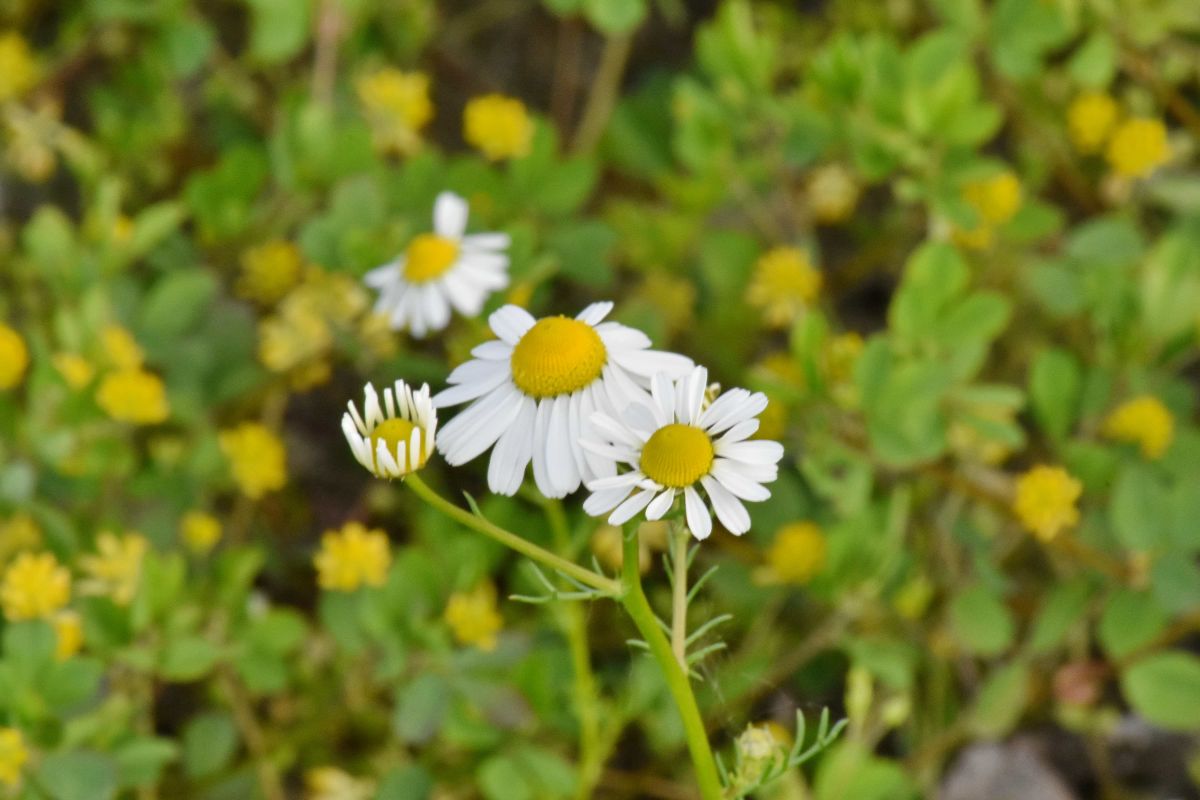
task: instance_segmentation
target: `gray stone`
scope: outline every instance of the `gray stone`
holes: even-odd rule
[[[1079,800],[1046,764],[1032,747],[1020,742],[1008,743],[981,743],[970,745],[960,753],[948,771],[939,791],[938,800]]]

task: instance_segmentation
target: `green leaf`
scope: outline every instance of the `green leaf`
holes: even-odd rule
[[[1059,647],[1071,628],[1081,620],[1086,612],[1093,593],[1093,586],[1085,579],[1080,578],[1054,586],[1043,604],[1034,624],[1029,643],[1030,650],[1036,654],[1045,654]]]
[[[1117,65],[1117,46],[1111,33],[1104,29],[1097,29],[1073,55],[1068,64],[1068,70],[1073,79],[1082,86],[1099,89],[1105,87],[1112,81]]]
[[[1195,731],[1200,724],[1200,659],[1194,655],[1177,652],[1164,652],[1145,657],[1123,673],[1121,680],[1122,690],[1134,709],[1152,723],[1171,730]]]
[[[71,710],[95,697],[99,690],[105,672],[103,663],[95,658],[77,657],[66,661],[54,663],[41,674],[39,682],[42,696],[49,707],[60,713]]]
[[[874,756],[860,743],[847,740],[832,746],[821,759],[814,782],[814,800],[909,800],[918,796],[915,788],[903,770],[896,762]]]
[[[1076,358],[1068,352],[1059,348],[1049,347],[1038,352],[1033,361],[1030,371],[1029,388],[1032,410],[1040,425],[1055,439],[1064,439],[1071,430],[1077,417],[1082,389],[1082,370]]]
[[[1151,643],[1165,628],[1168,622],[1167,615],[1150,593],[1121,588],[1109,598],[1096,631],[1101,644],[1112,659],[1120,659]]]
[[[617,237],[614,231],[604,223],[594,220],[585,220],[578,222],[565,223],[548,235],[546,244],[547,250],[556,256],[562,274],[584,285],[595,287],[608,286],[612,279],[611,253]]]
[[[296,55],[307,42],[311,25],[311,0],[246,0],[253,13],[249,51],[252,57],[265,64],[272,64],[287,60]]]
[[[999,598],[985,587],[977,585],[964,591],[955,597],[949,609],[951,626],[956,636],[966,649],[975,654],[983,656],[996,656],[1008,649],[1015,635],[1015,624],[1010,611]]]
[[[182,734],[183,768],[190,778],[203,778],[221,772],[231,763],[239,743],[238,733],[232,718],[225,712],[211,711],[196,717],[189,722]]]
[[[1200,569],[1194,560],[1185,556],[1167,555],[1157,560],[1151,571],[1151,588],[1161,607],[1167,611],[1179,614],[1186,614],[1200,607]]]
[[[582,0],[584,14],[590,23],[606,35],[618,35],[630,33],[640,25],[648,13],[647,0]]]
[[[164,679],[172,681],[183,682],[195,681],[207,675],[215,665],[219,652],[214,644],[199,636],[187,636],[169,642],[163,650],[159,667],[159,672]]]
[[[410,743],[423,743],[431,740],[439,728],[450,704],[450,688],[444,678],[431,673],[425,673],[403,688],[398,695],[393,722],[393,726],[398,736],[404,741]]]
[[[1029,667],[1020,661],[1000,667],[991,673],[981,688],[970,717],[970,727],[975,734],[984,738],[998,739],[1008,734],[1018,723],[1028,703],[1030,675]]]
[[[1145,248],[1144,238],[1132,221],[1122,216],[1108,216],[1094,219],[1082,224],[1072,232],[1067,241],[1066,254],[1085,268],[1098,265],[1125,266],[1136,262],[1141,256]]]
[[[37,771],[38,784],[55,800],[110,800],[117,795],[117,765],[112,759],[95,752],[79,750],[52,754],[42,759]]]
[[[120,746],[114,753],[119,772],[119,783],[122,788],[140,787],[152,785],[158,781],[165,766],[179,756],[179,747],[173,740],[157,737],[139,737]]]
[[[217,282],[211,273],[203,269],[197,268],[169,273],[157,282],[147,295],[141,309],[139,329],[142,334],[150,340],[175,337],[191,328],[205,315],[217,291]]]
[[[429,797],[434,788],[434,780],[425,768],[417,764],[411,764],[403,767],[398,767],[392,770],[383,777],[378,791],[374,800],[424,800]]]
[[[478,785],[485,798],[489,800],[535,800],[534,788],[527,778],[526,768],[514,759],[504,755],[497,755],[489,758],[480,765],[477,774]]]
[[[1130,551],[1139,552],[1148,552],[1168,543],[1170,521],[1169,516],[1170,507],[1167,489],[1157,478],[1152,468],[1131,461],[1119,471],[1111,496],[1109,508],[1109,517],[1114,530],[1122,545]]]

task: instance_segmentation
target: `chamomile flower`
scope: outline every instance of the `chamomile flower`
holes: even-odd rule
[[[769,498],[770,493],[762,484],[775,480],[783,449],[778,442],[762,440],[746,441],[758,428],[757,416],[767,405],[766,395],[737,388],[724,393],[706,406],[707,369],[698,367],[672,383],[663,373],[653,376],[651,402],[630,404],[618,418],[601,412],[591,415],[593,437],[582,442],[587,451],[605,461],[611,474],[619,462],[630,468],[625,472],[589,481],[587,485],[592,494],[584,503],[584,510],[595,517],[609,512],[608,523],[619,526],[645,509],[647,519],[658,520],[665,515],[678,495],[683,495],[687,524],[697,540],[709,537],[713,523],[698,489],[702,487],[722,525],[737,536],[750,529],[750,517],[742,501],[758,502]]]
[[[375,306],[375,313],[388,316],[392,329],[399,330],[408,329],[417,337],[445,328],[449,322],[451,308],[468,317],[479,315],[487,296],[508,285],[509,256],[505,253],[511,238],[505,233],[466,233],[469,208],[465,199],[451,192],[443,192],[436,198],[433,215],[433,232],[420,234],[413,238],[404,252],[394,260],[367,273],[363,279],[366,285],[381,292]]]
[[[616,475],[612,461],[585,451],[579,443],[589,417],[598,410],[615,417],[630,402],[649,399],[646,393],[652,375],[661,372],[671,379],[684,375],[693,363],[682,355],[649,350],[650,339],[639,331],[605,319],[614,305],[610,301],[590,305],[574,318],[554,316],[537,320],[518,306],[506,305],[489,316],[490,328],[499,338],[473,348],[474,358],[455,369],[448,377],[449,387],[433,398],[437,408],[472,402],[443,428],[437,446],[450,465],[464,464],[494,446],[487,474],[491,491],[511,496],[519,489],[530,461],[538,490],[547,497],[562,498],[594,478]]]
[[[364,410],[361,416],[352,402],[348,403],[348,411],[342,416],[342,429],[357,461],[379,478],[400,478],[424,466],[434,449],[437,418],[427,384],[415,391],[402,380],[396,380],[394,389],[388,388],[383,391],[384,401],[382,407],[376,389],[369,382],[365,388]]]

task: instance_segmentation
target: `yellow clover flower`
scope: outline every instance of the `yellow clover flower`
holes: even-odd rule
[[[1118,105],[1112,97],[1103,92],[1091,91],[1079,95],[1071,103],[1067,112],[1067,121],[1069,137],[1077,150],[1084,154],[1099,153],[1108,139],[1118,119]]]
[[[14,30],[0,34],[0,103],[20,97],[36,83],[38,76],[38,68],[32,52],[24,38]]]
[[[112,324],[105,326],[101,333],[102,346],[107,357],[113,366],[119,370],[130,370],[140,368],[144,361],[144,353],[131,333],[121,325]]]
[[[212,515],[198,511],[189,511],[182,518],[180,522],[180,535],[187,547],[193,552],[199,555],[204,555],[211,551],[220,540],[222,533],[222,527],[220,521]]]
[[[371,781],[357,778],[336,767],[330,766],[323,766],[310,769],[305,772],[306,800],[369,800],[375,795],[375,785]]]
[[[1172,414],[1158,398],[1150,395],[1143,395],[1125,402],[1110,413],[1104,422],[1103,429],[1105,435],[1115,440],[1137,444],[1145,458],[1155,460],[1161,457],[1169,447],[1173,438],[1174,422]]]
[[[784,525],[780,528],[766,554],[766,571],[769,582],[800,584],[807,583],[823,569],[827,555],[827,543],[825,535],[817,525],[808,520]]]
[[[822,283],[821,273],[814,267],[806,251],[793,247],[776,247],[760,257],[755,265],[754,272],[746,293],[746,301],[751,305],[762,309],[766,323],[774,327],[785,327],[793,323],[818,297]]]
[[[274,305],[301,281],[303,262],[299,248],[291,242],[280,240],[272,240],[246,250],[240,258],[241,270],[236,287],[239,295],[264,305]]]
[[[471,99],[465,107],[463,121],[464,139],[491,161],[518,158],[528,155],[531,149],[534,130],[533,122],[524,104],[518,99],[498,94],[489,94]]]
[[[0,565],[6,563],[10,558],[23,550],[36,548],[41,542],[41,531],[31,516],[25,512],[20,512],[0,523]]]
[[[52,621],[56,638],[55,658],[59,661],[64,661],[69,659],[79,652],[83,643],[83,634],[82,619],[76,611],[64,610],[55,615]]]
[[[18,332],[4,323],[0,323],[0,391],[13,388],[20,384],[22,380],[29,361],[28,349],[24,340]]]
[[[1006,170],[987,178],[968,182],[963,189],[963,199],[975,209],[984,225],[993,226],[1002,225],[1012,219],[1021,206],[1022,196],[1021,185],[1016,175],[1010,171]]]
[[[859,198],[860,189],[854,174],[841,164],[834,163],[815,168],[807,181],[807,194],[810,208],[816,221],[823,224],[833,224],[844,221],[853,213]]]
[[[1076,504],[1082,492],[1082,484],[1061,467],[1037,465],[1017,478],[1014,511],[1022,525],[1044,541],[1051,541],[1062,531],[1076,524],[1080,518]]]
[[[264,425],[254,422],[245,422],[234,428],[222,431],[219,435],[219,445],[230,464],[233,477],[243,493],[252,499],[258,499],[269,492],[282,488],[286,482],[286,452],[283,442]]]
[[[363,585],[377,587],[385,584],[391,559],[388,537],[381,529],[369,529],[359,522],[347,522],[340,531],[327,530],[322,538],[322,548],[313,560],[317,570],[319,587],[329,590],[351,592]]]
[[[1106,159],[1115,172],[1122,176],[1134,178],[1146,176],[1167,161],[1170,155],[1166,128],[1160,120],[1152,118],[1131,118],[1117,128],[1108,144],[1106,152]]]
[[[20,784],[22,769],[30,757],[22,735],[18,729],[10,727],[0,727],[0,784],[12,789],[16,788]]]
[[[503,625],[503,620],[497,609],[496,602],[496,589],[490,582],[484,581],[468,592],[457,592],[451,595],[444,613],[444,619],[450,628],[455,638],[460,644],[473,645],[484,651],[494,650],[497,645],[497,636]]]
[[[70,597],[71,578],[67,569],[60,565],[54,555],[48,552],[34,553],[25,552],[19,555],[8,567],[0,584],[0,602],[6,618],[13,622],[34,619],[47,619],[66,605]]]
[[[97,550],[96,554],[81,556],[78,564],[88,578],[80,585],[81,592],[109,597],[117,605],[128,605],[135,596],[140,580],[143,559],[149,547],[148,541],[141,534],[130,532],[121,537],[106,531],[98,535],[96,543]]]
[[[157,375],[137,367],[120,369],[105,376],[97,389],[96,400],[102,409],[114,420],[141,425],[161,423],[169,417],[169,406],[163,382]]]
[[[95,368],[86,358],[78,354],[66,352],[61,352],[53,355],[52,362],[56,369],[70,388],[77,391],[86,387],[91,381],[95,374]]]
[[[405,72],[392,68],[384,68],[356,79],[355,89],[371,129],[375,147],[382,152],[394,152],[404,156],[417,152],[421,144],[420,131],[433,117],[434,108],[429,96],[429,76],[418,72]]]

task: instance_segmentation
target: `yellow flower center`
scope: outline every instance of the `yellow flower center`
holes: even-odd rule
[[[407,464],[408,443],[416,426],[408,420],[397,417],[386,420],[377,426],[371,434],[370,439],[372,450],[372,461],[378,474],[380,470],[377,453],[378,442],[383,441],[387,443],[388,450],[395,456],[399,449],[398,464],[403,469],[410,469],[411,465]],[[420,463],[416,466],[424,466],[423,451],[418,457]],[[418,450],[424,450],[418,446]]]
[[[522,337],[515,347],[511,359],[513,382],[526,394],[538,399],[572,393],[587,386],[600,376],[607,357],[606,349],[600,337],[589,324],[558,315],[540,320]]]
[[[446,272],[455,262],[459,249],[456,243],[448,239],[432,234],[421,234],[416,236],[407,248],[404,278],[411,283],[422,283],[436,279]]]
[[[641,469],[648,477],[664,486],[678,488],[689,486],[708,473],[714,460],[714,450],[708,435],[701,429],[686,424],[674,423],[659,429],[649,439],[643,447],[640,462]]]

